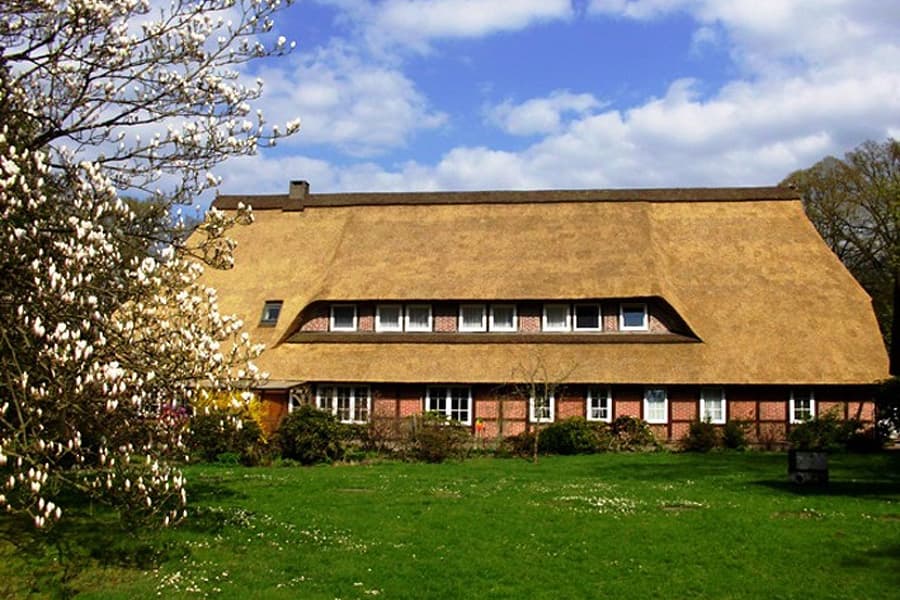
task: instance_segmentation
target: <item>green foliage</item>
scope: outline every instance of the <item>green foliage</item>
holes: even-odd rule
[[[187,446],[193,458],[206,462],[223,461],[220,457],[230,455],[234,457],[234,461],[249,466],[260,464],[264,459],[266,453],[259,425],[252,419],[237,417],[226,412],[212,410],[196,414],[190,418],[190,430],[187,436]]]
[[[345,453],[346,430],[334,416],[311,405],[303,405],[289,414],[282,420],[275,437],[275,442],[279,448],[283,458],[294,460],[304,465],[308,465],[323,462],[331,462],[342,459]]]
[[[535,433],[532,429],[528,431],[524,431],[518,434],[509,436],[503,439],[498,448],[498,455],[503,456],[531,457],[533,453]]]
[[[884,422],[896,432],[900,432],[900,377],[893,377],[883,382],[876,398],[876,403],[878,419]]]
[[[538,444],[541,454],[556,454],[565,455],[594,453],[609,447],[611,440],[610,428],[606,423],[598,422],[590,422],[582,417],[573,417],[555,422],[541,430]]]
[[[615,419],[611,426],[612,438],[611,449],[618,451],[638,451],[657,450],[660,446],[648,424],[639,418],[630,416],[622,416]]]
[[[742,450],[746,448],[747,444],[746,434],[750,426],[750,422],[738,420],[731,420],[726,422],[722,430],[722,443],[725,448],[737,450]]]
[[[839,418],[834,410],[825,414],[793,426],[788,438],[792,448],[799,450],[820,451],[835,451],[853,448],[865,447],[865,436],[872,434],[864,432],[861,421],[854,419],[843,420]]]
[[[432,413],[410,416],[406,423],[406,435],[403,441],[403,454],[410,459],[432,463],[439,463],[451,458],[464,458],[471,447],[472,437],[468,429],[456,422],[447,419],[443,416]]]
[[[705,453],[719,446],[721,442],[721,436],[717,427],[708,421],[695,421],[690,424],[689,431],[680,442],[681,448],[686,451],[701,452]]]

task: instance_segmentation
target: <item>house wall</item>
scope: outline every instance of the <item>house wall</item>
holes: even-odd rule
[[[765,446],[783,445],[792,426],[789,422],[789,403],[791,388],[787,386],[723,386],[726,402],[726,420],[746,422],[748,441]],[[484,423],[483,437],[492,438],[510,436],[532,429],[535,425],[528,421],[528,401],[508,386],[490,385],[472,385],[472,430],[475,434],[475,421],[479,419]],[[396,428],[402,420],[423,411],[426,384],[371,384],[370,388],[372,396],[371,420]],[[819,386],[812,388],[815,396],[815,413],[821,416],[833,410],[840,418],[857,418],[869,426],[874,423],[875,415],[872,386]],[[668,418],[666,424],[652,424],[651,428],[658,439],[664,442],[676,442],[687,434],[691,423],[699,419],[701,386],[659,386],[667,388]],[[612,419],[624,416],[644,418],[643,396],[645,387],[637,385],[612,385],[610,389],[612,397]],[[555,400],[555,420],[587,416],[586,385],[570,385],[558,391]],[[265,409],[264,426],[271,432],[287,412],[288,395],[286,391],[265,390],[260,393]]]

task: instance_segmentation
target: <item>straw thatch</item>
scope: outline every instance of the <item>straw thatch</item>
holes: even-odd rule
[[[254,337],[271,346],[258,363],[276,379],[289,381],[504,382],[535,356],[567,373],[570,382],[742,384],[867,384],[887,376],[887,359],[868,296],[830,252],[806,218],[796,192],[779,188],[694,189],[392,194],[313,194],[266,196],[221,196],[215,204],[226,211],[242,201],[255,207],[256,223],[233,232],[238,244],[234,270],[207,273],[206,281],[219,289],[222,309],[240,314]],[[616,344],[568,339],[545,344],[523,337],[523,343],[447,343],[434,335],[422,340],[380,342],[371,336],[334,343],[293,335],[300,310],[316,301],[564,300],[662,297],[679,315],[700,343],[645,343],[638,335]],[[282,315],[275,328],[256,328],[265,300],[284,300]]]

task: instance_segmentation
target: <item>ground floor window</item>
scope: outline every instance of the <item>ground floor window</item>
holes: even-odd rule
[[[668,422],[668,403],[666,390],[663,388],[646,388],[644,396],[644,419],[647,423],[654,424],[663,424]]]
[[[791,423],[798,423],[809,420],[815,417],[815,404],[814,395],[811,390],[791,390],[789,411]]]
[[[723,388],[719,387],[706,387],[701,389],[700,400],[700,417],[701,421],[707,421],[716,424],[724,424],[726,420],[725,397]]]
[[[340,385],[318,385],[316,391],[316,406],[320,409],[335,415],[342,423],[355,423],[366,422],[369,417],[371,398],[370,388],[366,386]]]
[[[426,411],[443,415],[449,419],[454,420],[467,425],[471,425],[472,403],[471,387],[463,386],[431,386],[426,389],[425,406]]]
[[[586,400],[587,404],[586,416],[588,420],[611,422],[612,417],[612,403],[610,389],[609,387],[593,386],[588,388]]]
[[[546,423],[554,421],[554,398],[553,394],[541,393],[539,392],[529,398],[529,421],[536,423]]]

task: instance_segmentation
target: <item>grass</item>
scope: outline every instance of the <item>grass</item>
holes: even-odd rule
[[[786,455],[760,453],[695,455],[662,453],[545,458],[536,466],[521,460],[479,459],[444,465],[386,463],[364,466],[253,468],[206,466],[189,468],[193,515],[188,523],[173,531],[124,533],[108,516],[76,517],[58,536],[69,544],[59,555],[49,539],[35,539],[30,550],[13,551],[7,542],[0,543],[0,595],[46,597],[79,591],[82,598],[554,598],[895,598],[900,580],[900,453],[832,456],[831,483],[826,489],[798,488],[786,483]]]

